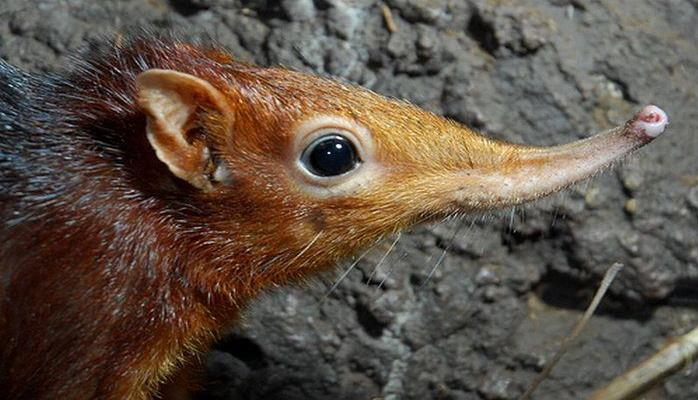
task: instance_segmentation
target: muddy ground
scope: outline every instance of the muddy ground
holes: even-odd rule
[[[52,71],[67,65],[67,55],[79,49],[87,39],[143,26],[184,31],[189,37],[211,36],[244,60],[329,74],[411,102],[468,124],[498,138],[538,144],[553,144],[574,140],[624,120],[645,103],[656,103],[668,111],[672,125],[663,137],[620,166],[589,182],[531,206],[416,229],[403,235],[381,263],[394,238],[381,242],[329,293],[350,262],[304,287],[275,290],[252,304],[241,325],[208,356],[208,380],[200,399],[516,399],[546,362],[588,303],[601,275],[615,260],[627,264],[596,317],[538,392],[536,399],[579,399],[659,347],[666,339],[698,326],[698,82],[698,4],[695,0],[633,1],[385,0],[397,31],[390,33],[378,1],[369,0],[161,0],[139,1],[48,0],[3,0],[0,4],[0,56],[31,71]],[[698,399],[698,367],[688,367],[654,390],[648,399]]]

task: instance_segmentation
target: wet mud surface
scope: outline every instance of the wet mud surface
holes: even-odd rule
[[[169,1],[5,0],[0,5],[0,56],[31,71],[53,71],[68,65],[67,55],[81,48],[87,39],[126,32],[140,26],[178,30],[193,38],[212,37],[240,58],[263,65],[280,64],[297,69],[339,77],[461,121],[497,138],[536,144],[564,143],[624,121],[644,104],[655,103],[668,111],[672,123],[663,137],[606,174],[533,205],[414,229],[398,238],[381,240],[349,273],[350,260],[304,286],[277,289],[252,303],[241,322],[207,357],[207,380],[199,399],[517,399],[548,360],[587,305],[604,271],[616,260],[626,265],[591,324],[536,394],[535,399],[579,399],[657,349],[667,339],[698,326],[698,4],[695,0],[635,1],[585,1],[385,0],[287,0],[279,1],[173,0]],[[698,399],[698,368],[689,366],[658,387],[647,398]]]

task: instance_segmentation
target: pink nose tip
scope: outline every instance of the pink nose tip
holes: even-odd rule
[[[639,134],[646,136],[650,138],[655,138],[663,132],[668,124],[668,115],[660,108],[653,105],[649,105],[644,107],[641,111],[637,113],[632,123],[631,128],[635,130]]]

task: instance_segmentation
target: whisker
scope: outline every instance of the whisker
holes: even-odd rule
[[[371,282],[373,278],[377,272],[378,269],[386,259],[388,256],[393,250],[400,239],[401,237],[401,232],[398,232],[395,239],[391,244],[387,251],[386,251],[382,257],[378,262],[369,276],[367,280],[367,282]]]
[[[384,284],[387,280],[395,265],[396,265],[402,262],[409,255],[405,252],[404,252],[400,255],[399,255],[397,260],[391,264],[389,269],[386,271],[385,275],[379,284],[377,288],[380,290],[383,286]]]
[[[388,270],[385,274],[381,281],[377,287],[379,289],[381,289],[384,283],[385,283],[393,269],[393,268],[395,264],[396,263],[391,264]]]
[[[358,257],[352,263],[342,275],[338,279],[332,286],[329,290],[325,296],[325,298],[329,297],[337,288],[341,283],[348,275],[361,260],[372,250],[374,246],[371,246]]]
[[[473,228],[477,221],[477,219],[475,218],[473,218],[468,226],[468,227],[465,233],[465,236],[469,236],[472,231]]]
[[[443,261],[445,259],[446,255],[451,248],[456,237],[461,230],[464,225],[461,221],[455,230],[453,234],[452,234],[448,244],[443,250],[440,256],[434,266],[429,273],[426,278],[424,282],[419,286],[420,291],[429,281],[435,272],[438,267]]]
[[[288,268],[291,265],[308,251],[308,250],[318,239],[321,235],[323,231],[319,231],[315,236],[295,257],[288,262],[284,268],[284,269]]]
[[[559,196],[556,195],[556,197],[553,202],[553,213],[551,223],[551,228],[554,227],[557,222],[558,216],[559,211],[560,213]]]

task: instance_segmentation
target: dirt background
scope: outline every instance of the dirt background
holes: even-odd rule
[[[393,238],[380,243],[330,291],[350,263],[338,266],[336,275],[327,275],[302,288],[288,288],[268,294],[251,305],[241,325],[208,356],[208,380],[200,399],[513,399],[518,398],[580,316],[605,269],[616,260],[627,264],[597,316],[538,392],[536,399],[579,399],[659,347],[668,338],[698,326],[698,101],[698,2],[694,0],[632,1],[385,0],[398,31],[389,32],[379,2],[368,0],[170,0],[130,1],[58,0],[3,0],[0,6],[0,56],[31,71],[52,71],[70,64],[66,56],[82,47],[86,39],[143,26],[184,31],[189,37],[211,36],[242,59],[337,76],[387,95],[398,97],[474,126],[495,137],[537,144],[569,142],[624,120],[642,105],[653,102],[668,110],[672,125],[663,137],[617,168],[583,185],[527,207],[419,228],[403,235],[385,258]],[[698,399],[698,368],[689,366],[656,389],[647,398]]]

